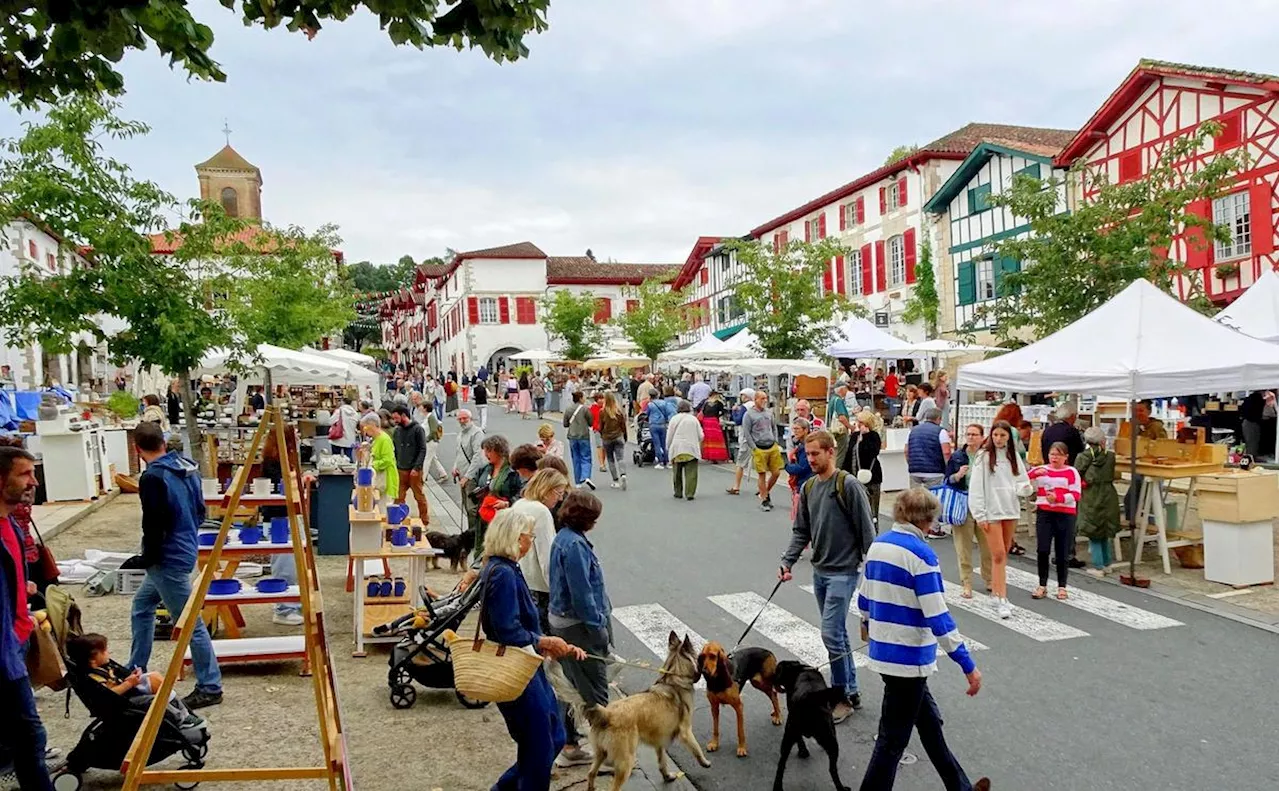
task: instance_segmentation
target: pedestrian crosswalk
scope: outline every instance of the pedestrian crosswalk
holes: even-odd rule
[[[772,644],[811,666],[826,665],[828,658],[812,600],[809,609],[797,614],[753,591],[710,595],[706,599],[744,626],[755,620],[751,635],[744,642],[749,645]],[[1039,607],[1035,610],[1015,605],[1010,619],[1000,619],[993,597],[977,593],[970,599],[962,598],[960,586],[945,580],[944,596],[962,633],[975,624],[970,615],[1024,638],[1040,643],[1089,638],[1090,632],[1044,614]],[[668,633],[687,634],[696,647],[706,642],[701,635],[661,604],[651,603],[619,607],[613,611],[615,622],[628,631],[656,657],[666,658]],[[1183,626],[1181,622],[1076,586],[1065,601],[1049,599],[1044,602],[1049,610],[1061,605],[1126,628],[1147,631]],[[1009,567],[1007,575],[1009,589],[1031,591],[1039,584],[1035,574]],[[717,624],[715,637],[729,650],[740,631]],[[853,625],[857,618],[855,601],[850,610],[850,647],[857,648],[862,644]],[[858,668],[869,665],[864,648],[853,653],[853,661]],[[970,650],[985,651],[990,647],[964,634]],[[803,584],[797,587],[812,595],[813,585]]]

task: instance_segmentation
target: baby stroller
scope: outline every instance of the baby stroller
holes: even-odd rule
[[[653,464],[656,459],[647,413],[641,412],[635,418],[637,430],[637,448],[633,453],[633,462],[636,467],[642,467],[647,463]]]
[[[461,624],[471,610],[480,600],[482,585],[474,584],[466,591],[455,590],[433,601],[422,591],[425,606],[394,621],[374,628],[374,634],[397,634],[402,637],[393,648],[389,661],[388,683],[391,704],[399,710],[412,707],[417,697],[413,682],[432,689],[450,689],[454,687],[453,667],[449,650],[443,636],[447,630],[458,631]],[[470,699],[455,689],[456,698],[465,708],[478,709],[487,706],[487,702]]]

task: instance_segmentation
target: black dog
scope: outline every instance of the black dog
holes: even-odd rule
[[[439,568],[439,558],[443,557],[450,561],[450,569],[455,572],[464,570],[466,555],[472,551],[475,538],[475,532],[472,528],[458,534],[448,534],[436,531],[430,531],[425,534],[426,541],[434,548],[441,549],[444,554],[431,557],[431,568]]]
[[[786,764],[793,745],[801,758],[808,758],[810,754],[804,738],[813,738],[828,754],[830,774],[838,791],[851,791],[840,780],[838,769],[839,748],[832,716],[833,707],[844,697],[842,691],[828,687],[820,672],[798,661],[786,660],[778,662],[774,677],[775,688],[785,691],[787,700],[787,716],[781,746],[781,753],[774,784],[774,791],[781,791]]]

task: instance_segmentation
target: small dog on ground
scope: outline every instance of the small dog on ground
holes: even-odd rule
[[[786,660],[777,663],[774,679],[775,686],[786,692],[788,713],[782,740],[780,758],[775,776],[774,791],[783,791],[783,778],[787,761],[793,745],[801,758],[808,758],[810,754],[804,740],[812,737],[824,750],[828,756],[830,774],[837,791],[851,791],[840,780],[838,769],[839,748],[832,716],[833,707],[842,699],[843,690],[829,688],[819,671],[798,661]]]
[[[673,630],[669,635],[668,655],[658,679],[647,691],[617,700],[604,707],[588,706],[583,713],[591,728],[590,738],[595,755],[587,777],[587,791],[594,791],[597,774],[605,759],[610,759],[614,768],[612,791],[621,791],[634,768],[636,749],[642,741],[656,750],[660,772],[668,783],[677,779],[668,764],[666,747],[678,737],[703,768],[711,766],[692,731],[693,689],[699,674],[696,654],[687,635],[682,640]]]
[[[726,705],[734,710],[737,722],[737,757],[748,756],[741,692],[748,683],[768,695],[773,707],[771,718],[774,725],[782,725],[780,705],[773,679],[778,661],[768,649],[751,647],[741,648],[728,656],[719,642],[709,641],[704,646],[699,656],[699,672],[707,680],[707,694],[712,716],[712,736],[707,746],[708,752],[718,751],[720,734],[720,705]]]
[[[459,572],[464,570],[466,555],[472,551],[476,532],[470,528],[459,534],[449,534],[437,531],[430,531],[424,534],[426,540],[432,547],[443,550],[443,555],[434,556],[430,558],[431,568],[439,569],[439,560],[442,556],[450,561],[450,571]]]

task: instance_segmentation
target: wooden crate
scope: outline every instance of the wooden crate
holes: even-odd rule
[[[1202,520],[1207,520],[1230,523],[1246,523],[1268,521],[1280,515],[1280,475],[1274,472],[1255,472],[1225,471],[1219,474],[1202,475],[1197,478],[1198,508]]]

